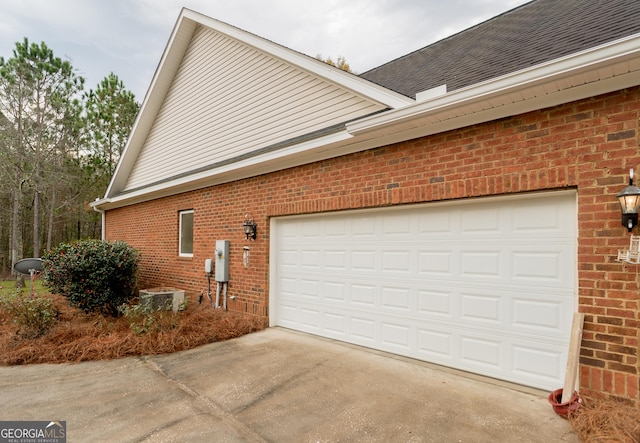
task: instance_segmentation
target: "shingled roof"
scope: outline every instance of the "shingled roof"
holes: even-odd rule
[[[450,91],[458,89],[612,41],[640,32],[640,0],[534,0],[459,33],[361,74],[363,78],[412,98],[419,92],[443,85]]]

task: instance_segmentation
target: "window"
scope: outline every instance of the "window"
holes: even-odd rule
[[[193,257],[193,234],[194,210],[179,211],[179,256],[184,257]]]

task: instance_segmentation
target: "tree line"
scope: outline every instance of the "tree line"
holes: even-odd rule
[[[14,263],[25,257],[40,257],[43,252],[60,243],[77,239],[100,238],[102,217],[88,206],[97,197],[103,196],[125,145],[139,108],[133,93],[125,89],[123,82],[114,73],[110,73],[93,89],[85,90],[85,81],[69,61],[56,56],[45,43],[30,43],[26,37],[22,42],[17,42],[10,58],[0,57],[0,275],[7,275],[13,268]]]

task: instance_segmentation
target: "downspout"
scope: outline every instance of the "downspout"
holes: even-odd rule
[[[100,209],[97,206],[93,206],[94,211],[95,211],[101,214],[101,240],[105,240],[106,235],[105,231],[106,225],[105,227],[106,217],[105,211]]]

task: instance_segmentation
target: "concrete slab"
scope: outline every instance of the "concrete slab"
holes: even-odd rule
[[[271,328],[241,338],[169,355],[64,365],[36,365],[0,368],[0,420],[67,420],[68,442],[116,441],[121,442],[320,442],[343,441],[380,442],[579,442],[568,422],[555,414],[546,400],[547,393],[447,370],[412,360],[278,328]]]

